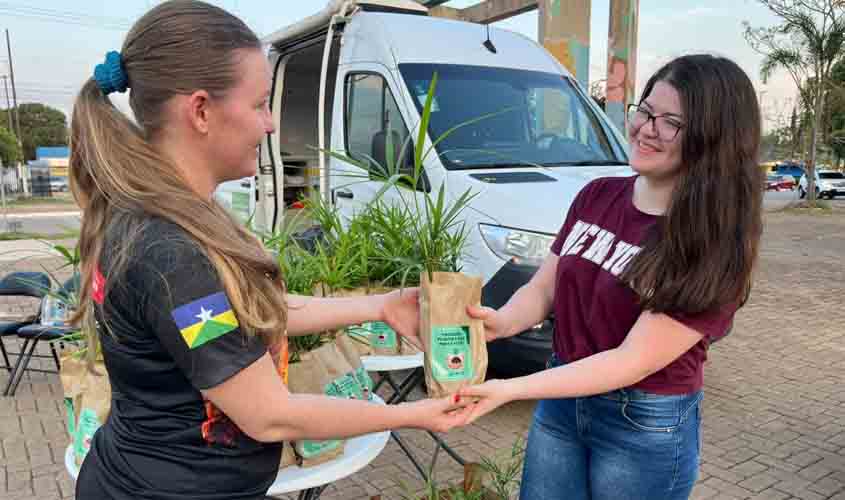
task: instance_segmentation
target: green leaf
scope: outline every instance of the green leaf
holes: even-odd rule
[[[433,102],[435,97],[436,88],[439,75],[435,72],[430,83],[420,122],[419,127],[415,151],[415,170],[422,168],[423,153],[423,149],[428,128],[431,116]]]

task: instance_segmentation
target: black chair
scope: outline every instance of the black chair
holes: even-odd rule
[[[50,288],[50,279],[45,273],[37,272],[14,272],[5,276],[0,282],[0,296],[10,296],[29,297],[41,299]],[[9,359],[9,355],[20,355],[20,353],[8,352],[4,343],[4,338],[16,336],[20,328],[33,324],[39,318],[37,313],[30,317],[9,321],[0,321],[0,354],[2,354],[5,369],[11,373],[13,369]]]
[[[20,354],[15,365],[12,369],[9,380],[4,391],[3,396],[14,396],[15,392],[23,377],[25,370],[44,373],[60,373],[60,360],[54,343],[76,330],[69,326],[53,326],[43,325],[37,322],[21,327],[17,331],[17,336],[24,341]],[[79,288],[80,278],[78,274],[70,279],[57,291],[57,295],[64,300],[69,300],[70,296]],[[44,358],[52,358],[56,366],[56,370],[29,368],[29,363],[33,357]],[[41,355],[35,354],[37,346],[40,341],[48,341],[51,355]]]

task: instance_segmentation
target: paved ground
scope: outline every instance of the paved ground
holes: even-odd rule
[[[738,315],[734,333],[712,349],[705,379],[703,462],[700,481],[693,494],[694,499],[845,499],[845,345],[845,264],[845,211],[839,201],[832,215],[768,214],[760,267],[751,301]],[[67,440],[64,429],[60,385],[55,375],[32,375],[21,386],[15,398],[0,398],[0,498],[9,500],[27,498],[52,499],[73,497],[73,486],[63,469],[62,459]],[[466,458],[475,460],[506,449],[526,431],[533,404],[515,404],[503,408],[470,427],[454,431],[445,438]],[[328,489],[323,499],[357,499],[380,493],[385,500],[403,498],[399,480],[414,488],[421,486],[412,468],[393,442],[369,467]],[[457,479],[462,473],[442,454],[435,474],[443,483]],[[405,435],[419,453],[427,456],[433,445],[425,434],[406,431]],[[0,312],[19,313],[34,306],[0,298]],[[38,269],[37,262],[29,262],[29,268]],[[0,384],[5,383],[5,374],[0,374]]]

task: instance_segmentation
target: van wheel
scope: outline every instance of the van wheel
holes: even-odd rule
[[[800,199],[804,199],[806,196],[806,192],[803,187],[800,187],[798,188],[799,192],[799,197]]]

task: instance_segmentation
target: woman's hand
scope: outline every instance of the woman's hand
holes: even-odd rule
[[[434,432],[447,432],[454,427],[466,425],[470,419],[472,406],[467,400],[460,398],[457,394],[446,398],[434,399],[428,399],[400,404],[409,414],[409,427],[427,430]]]
[[[495,309],[487,307],[471,306],[467,306],[467,314],[472,318],[482,320],[484,324],[485,334],[487,343],[495,340],[512,336],[509,326],[501,313]]]
[[[419,349],[423,349],[419,334],[420,315],[419,302],[419,288],[403,288],[377,297],[382,301],[380,318],[408,342]]]
[[[518,398],[511,380],[502,380],[492,379],[482,384],[466,387],[459,390],[458,394],[461,400],[476,401],[466,408],[471,412],[467,423],[471,423],[486,414],[505,404],[506,404]]]

